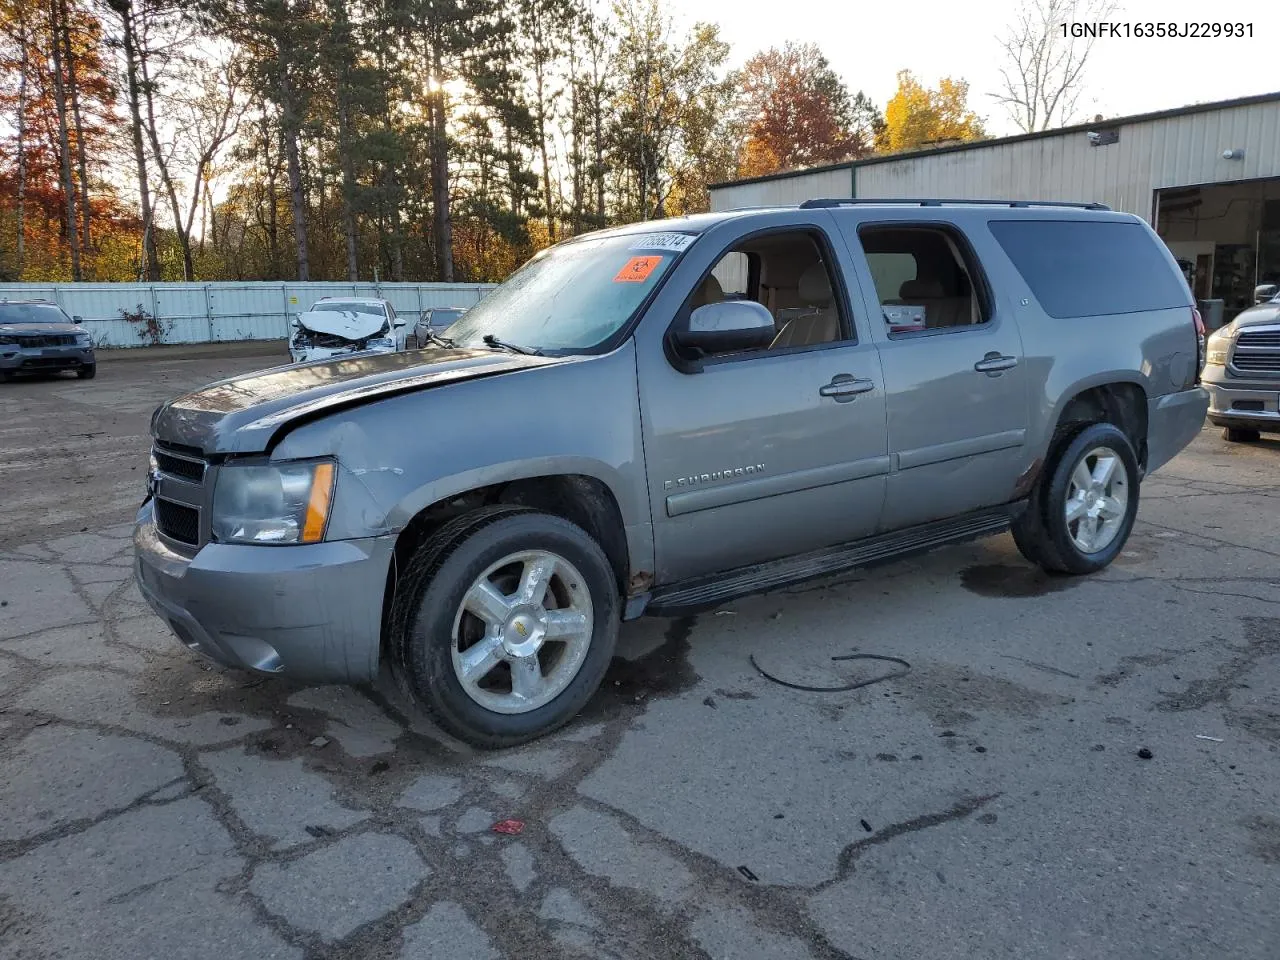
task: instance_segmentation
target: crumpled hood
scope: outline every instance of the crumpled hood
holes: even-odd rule
[[[485,349],[436,349],[382,354],[362,353],[346,359],[275,367],[220,381],[165,403],[154,412],[151,424],[152,435],[161,441],[198,448],[208,455],[265,451],[289,425],[352,406],[399,394],[482,377],[515,372],[577,359],[530,356]]]
[[[73,323],[61,322],[62,323],[34,323],[0,324],[0,336],[66,335],[84,332],[82,327]]]
[[[300,325],[314,332],[338,336],[351,340],[361,340],[379,333],[387,322],[386,317],[352,311],[308,311],[299,314],[297,318]]]

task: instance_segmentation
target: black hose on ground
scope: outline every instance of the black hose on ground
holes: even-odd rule
[[[796,683],[784,680],[769,673],[761,667],[752,653],[748,658],[753,667],[765,678],[784,687],[809,692],[845,692],[854,690],[887,680],[900,678],[910,672],[911,666],[906,660],[897,657],[869,654],[851,654],[831,657],[832,661],[873,660],[898,664],[902,669],[869,679],[836,686],[815,686]]]

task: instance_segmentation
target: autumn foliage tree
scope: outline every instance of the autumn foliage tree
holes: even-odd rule
[[[878,113],[861,91],[852,99],[847,88],[816,45],[787,43],[781,49],[771,48],[752,56],[741,69],[740,84],[747,134],[742,148],[741,173],[749,176],[858,158],[871,153],[881,121]]]
[[[895,152],[951,142],[979,140],[986,136],[982,121],[968,105],[968,84],[963,80],[943,78],[936,89],[927,88],[908,69],[898,72],[898,88],[886,106],[884,127],[877,144],[883,152]]]
[[[53,0],[38,5],[25,0],[0,0],[0,114],[5,118],[2,137],[4,164],[0,168],[0,278],[39,279],[69,277],[78,261],[83,279],[128,279],[136,220],[104,175],[114,156],[115,88],[98,17],[84,0]]]

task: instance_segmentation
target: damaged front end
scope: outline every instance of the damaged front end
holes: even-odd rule
[[[370,314],[351,312],[318,311],[299,314],[295,322],[295,330],[288,346],[293,362],[307,362],[341,358],[355,354],[396,352],[397,342],[387,318]]]

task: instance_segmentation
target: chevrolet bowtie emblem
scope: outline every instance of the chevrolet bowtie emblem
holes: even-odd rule
[[[516,631],[520,634],[521,637],[527,638],[528,634],[528,631],[524,624],[520,622],[516,622],[515,627]]]

